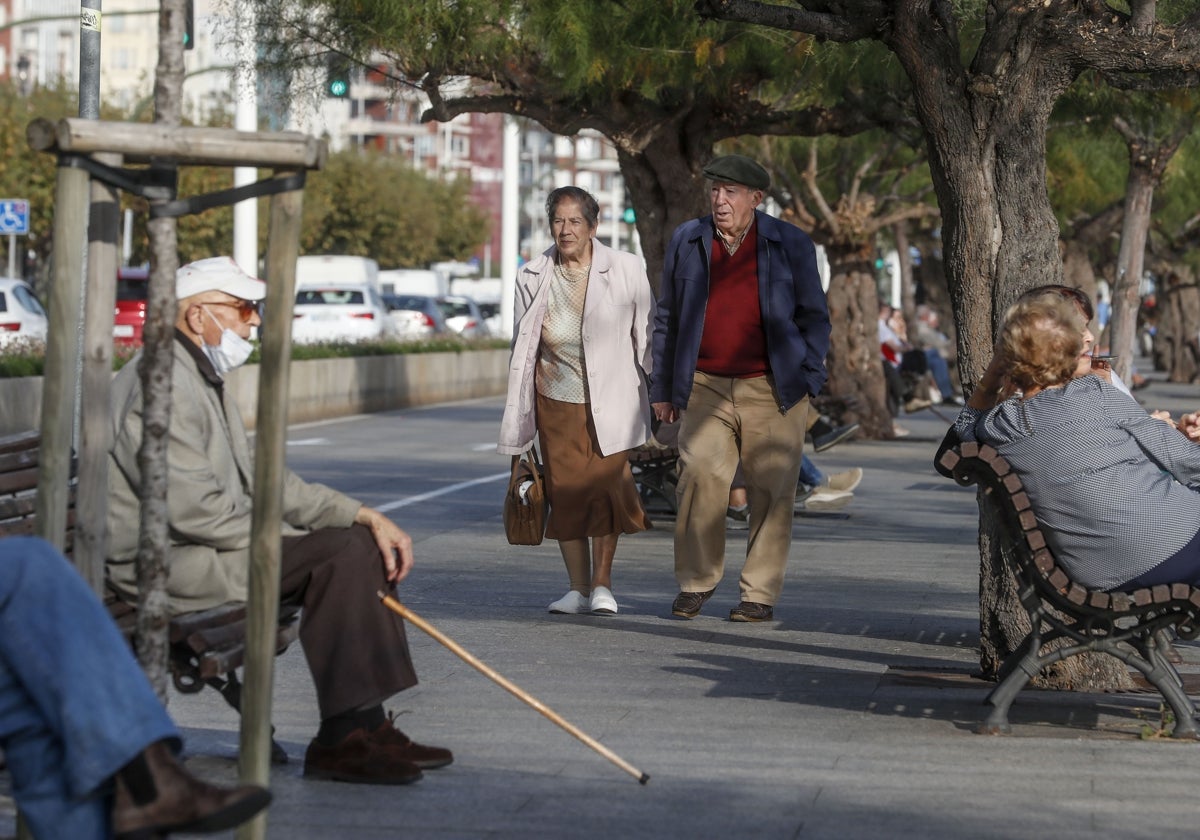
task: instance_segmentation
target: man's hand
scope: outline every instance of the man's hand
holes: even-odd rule
[[[413,566],[413,544],[410,536],[382,513],[374,509],[364,506],[356,512],[355,523],[367,526],[371,531],[380,550],[385,568],[387,581],[392,584],[399,583],[408,575]]]
[[[663,423],[673,423],[679,418],[680,414],[679,410],[672,404],[668,402],[654,402],[651,407],[657,419]]]

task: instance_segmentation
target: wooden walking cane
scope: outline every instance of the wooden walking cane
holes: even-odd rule
[[[649,776],[582,731],[477,658],[401,603],[381,590],[377,592],[384,605],[429,635],[477,670],[619,767],[636,778],[643,785],[648,782]]]

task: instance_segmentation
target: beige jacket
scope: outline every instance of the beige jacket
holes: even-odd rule
[[[219,390],[205,378],[198,361],[177,336],[174,348],[173,388],[168,453],[169,484],[168,497],[169,540],[167,588],[173,614],[247,599],[253,476],[252,454],[241,416],[232,398],[223,408]],[[113,442],[108,475],[110,547],[106,574],[122,597],[136,599],[136,561],[139,526],[138,488],[141,474],[137,458],[142,436],[142,392],[135,358],[114,378],[112,394]],[[284,490],[284,535],[326,527],[346,527],[352,524],[360,503],[324,485],[307,483],[286,470]]]
[[[647,386],[651,363],[649,340],[654,304],[643,260],[634,254],[612,249],[592,239],[593,254],[583,313],[583,352],[590,399],[590,408],[602,454],[608,455],[642,445],[650,436],[650,416]],[[503,454],[519,454],[530,447],[536,432],[536,396],[534,380],[543,318],[547,307],[549,280],[554,270],[555,246],[522,267],[516,280],[513,337],[506,404],[500,428],[498,451]]]

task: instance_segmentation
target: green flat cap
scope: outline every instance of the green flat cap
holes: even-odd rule
[[[770,183],[770,175],[757,161],[745,156],[732,154],[715,158],[706,165],[702,172],[705,177],[714,181],[744,185],[757,190],[766,190]]]

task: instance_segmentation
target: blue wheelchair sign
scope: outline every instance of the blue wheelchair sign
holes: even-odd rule
[[[0,199],[0,234],[25,235],[29,234],[29,201],[20,199]]]

